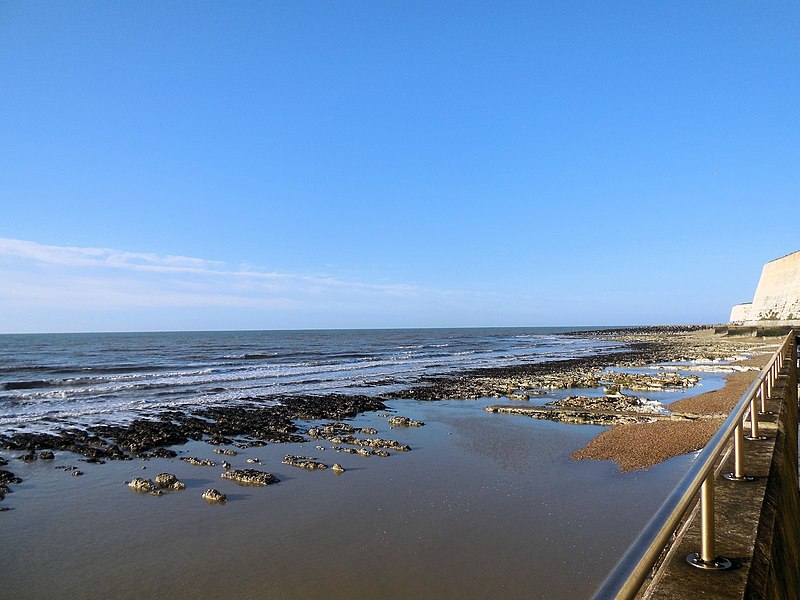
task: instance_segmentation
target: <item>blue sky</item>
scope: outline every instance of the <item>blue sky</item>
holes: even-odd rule
[[[763,263],[800,248],[797,222],[800,151],[800,3],[788,2],[31,2],[0,2],[0,332],[129,330],[632,324],[726,321],[732,304],[751,299]]]

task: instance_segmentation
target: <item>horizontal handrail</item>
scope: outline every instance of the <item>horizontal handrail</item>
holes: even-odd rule
[[[713,475],[713,470],[729,439],[742,420],[748,408],[752,407],[757,393],[764,394],[762,384],[768,380],[772,384],[771,372],[777,374],[773,368],[787,356],[795,335],[791,331],[766,365],[692,464],[687,472],[618,562],[594,594],[591,600],[626,600],[634,598],[661,554],[669,542],[706,478]],[[758,416],[751,413],[751,421]]]

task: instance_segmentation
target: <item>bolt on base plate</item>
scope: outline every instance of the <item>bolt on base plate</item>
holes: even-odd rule
[[[757,478],[753,476],[745,475],[738,477],[734,473],[730,472],[722,475],[725,479],[732,481],[744,481],[746,482],[755,481]]]
[[[700,557],[700,553],[692,553],[686,556],[686,560],[689,564],[695,567],[707,570],[724,570],[732,567],[732,562],[724,557],[718,556],[711,561],[703,561]]]

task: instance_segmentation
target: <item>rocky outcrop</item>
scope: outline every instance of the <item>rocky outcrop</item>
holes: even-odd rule
[[[178,479],[174,474],[166,473],[161,473],[156,476],[155,481],[143,478],[135,478],[129,482],[126,482],[128,486],[137,491],[143,493],[148,493],[158,496],[162,495],[165,490],[181,490],[186,488],[185,484]],[[74,476],[76,471],[72,471]]]
[[[162,492],[157,484],[151,480],[137,477],[127,483],[127,485],[138,492],[147,493],[158,496],[162,495]]]
[[[609,411],[648,413],[662,413],[666,410],[661,403],[638,397],[617,394],[613,396],[600,397],[578,396],[570,396],[548,403],[547,407],[567,409],[587,409]]]
[[[332,437],[329,441],[333,444],[345,444],[370,447],[375,448],[385,448],[400,451],[408,451],[411,449],[409,445],[402,444],[395,440],[384,439],[380,438],[360,438],[350,435]]]
[[[238,453],[236,451],[229,449],[219,448],[215,448],[213,453],[229,456],[237,456]]]
[[[16,476],[12,472],[5,470],[0,470],[0,502],[4,499],[6,494],[11,493],[13,489],[9,488],[9,484],[18,484],[22,482],[22,479]],[[6,464],[5,460],[2,464]]]
[[[399,416],[394,416],[388,420],[388,424],[393,427],[420,427],[424,425],[424,422],[418,421],[413,420],[407,417]]]
[[[280,482],[277,476],[270,473],[253,469],[238,469],[226,472],[220,475],[221,478],[231,480],[241,485],[256,486],[265,486]]]
[[[172,490],[181,490],[186,488],[185,484],[178,479],[174,474],[168,473],[161,473],[156,476],[155,481],[156,485],[161,489]]]
[[[502,406],[495,405],[484,408],[488,412],[522,415],[537,419],[543,419],[562,423],[575,424],[583,424],[607,426],[629,423],[650,422],[654,418],[643,415],[630,414],[601,411],[581,410],[563,410],[541,407]]]
[[[695,375],[685,375],[672,371],[665,371],[653,373],[632,373],[612,371],[605,371],[600,377],[601,381],[616,387],[618,392],[620,388],[636,391],[659,391],[669,389],[682,389],[694,387],[701,379]]]
[[[309,470],[323,470],[329,468],[323,463],[317,461],[315,457],[309,457],[293,455],[286,455],[282,463],[293,466]]]
[[[213,467],[217,466],[216,462],[212,461],[208,459],[202,459],[195,457],[181,457],[180,460],[184,461],[190,464],[197,466],[202,466]]]
[[[202,495],[203,499],[210,503],[226,503],[227,499],[226,495],[213,488],[208,488]]]

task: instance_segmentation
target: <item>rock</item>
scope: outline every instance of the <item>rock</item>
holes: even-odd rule
[[[19,459],[25,462],[31,462],[37,460],[37,456],[35,452],[32,449],[31,451],[25,454],[18,457],[18,459]]]
[[[156,483],[149,479],[139,478],[138,477],[126,483],[128,486],[135,490],[139,492],[146,493],[150,493],[158,491],[158,487]]]
[[[276,483],[280,481],[276,476],[270,473],[253,469],[239,469],[226,472],[220,475],[221,478],[232,480],[241,485],[251,485],[264,486]]]
[[[53,452],[51,451],[43,451],[39,453],[39,459],[44,460],[54,460],[55,456]]]
[[[213,453],[220,454],[230,456],[235,456],[238,454],[236,451],[228,449],[219,448],[215,448]]]
[[[337,394],[319,396],[281,396],[277,402],[264,403],[265,397],[253,398],[249,405],[246,401],[233,406],[202,407],[191,412],[165,410],[123,425],[96,424],[85,430],[73,427],[50,433],[17,431],[0,435],[0,447],[9,450],[26,452],[30,460],[36,460],[36,450],[44,449],[73,452],[91,458],[129,460],[134,456],[145,458],[159,457],[174,458],[177,453],[165,447],[184,444],[190,440],[205,440],[214,445],[233,445],[244,448],[264,445],[270,442],[303,442],[307,439],[299,434],[296,422],[349,418],[361,413],[385,408],[383,402],[373,397]]]
[[[338,463],[334,463],[332,467],[330,468],[336,473],[342,473],[346,471],[344,467],[343,467]]]
[[[373,455],[383,457],[389,457],[390,453],[384,450],[373,450],[372,453]]]
[[[83,474],[83,472],[79,470],[73,470],[71,473],[72,476],[82,476]]]
[[[395,427],[419,427],[425,424],[422,422],[413,420],[407,417],[398,416],[394,416],[388,420],[388,425]]]
[[[315,448],[320,451],[324,451],[325,449],[325,447],[321,445],[316,445]]]
[[[595,410],[629,412],[658,414],[664,412],[664,407],[661,403],[642,398],[620,394],[597,397],[579,396],[569,396],[549,403],[545,406],[563,409],[591,409]]]
[[[323,470],[328,468],[327,465],[317,461],[314,457],[308,457],[292,455],[286,455],[282,462],[285,464],[309,470]]]
[[[181,457],[180,460],[187,462],[190,464],[198,466],[206,466],[213,467],[217,466],[215,462],[207,459],[201,459],[194,457]]]
[[[231,464],[226,461],[223,461],[222,464],[222,468],[226,470],[230,469],[231,468]]]
[[[20,478],[15,476],[12,472],[5,470],[0,470],[0,484],[9,484],[7,483],[17,484],[23,482]]]
[[[20,478],[15,476],[12,472],[4,470],[0,470],[0,502],[4,499],[5,495],[12,492],[12,491],[8,484],[15,484],[23,482]]]
[[[203,499],[210,503],[224,503],[227,501],[227,497],[216,489],[210,488],[205,491],[202,495]]]
[[[261,464],[261,460],[258,458],[252,457],[254,458],[248,458],[246,461],[247,463],[252,464]]]
[[[157,448],[148,454],[150,457],[161,458],[173,458],[177,456],[176,452],[172,450],[164,448]]]
[[[0,466],[4,466],[8,465],[8,461],[1,457],[0,458]]]
[[[155,479],[155,484],[162,489],[181,490],[186,488],[185,484],[178,479],[174,474],[166,473],[159,473]]]
[[[372,428],[361,428],[360,432],[363,434],[368,435],[375,435],[379,432],[376,429]]]

